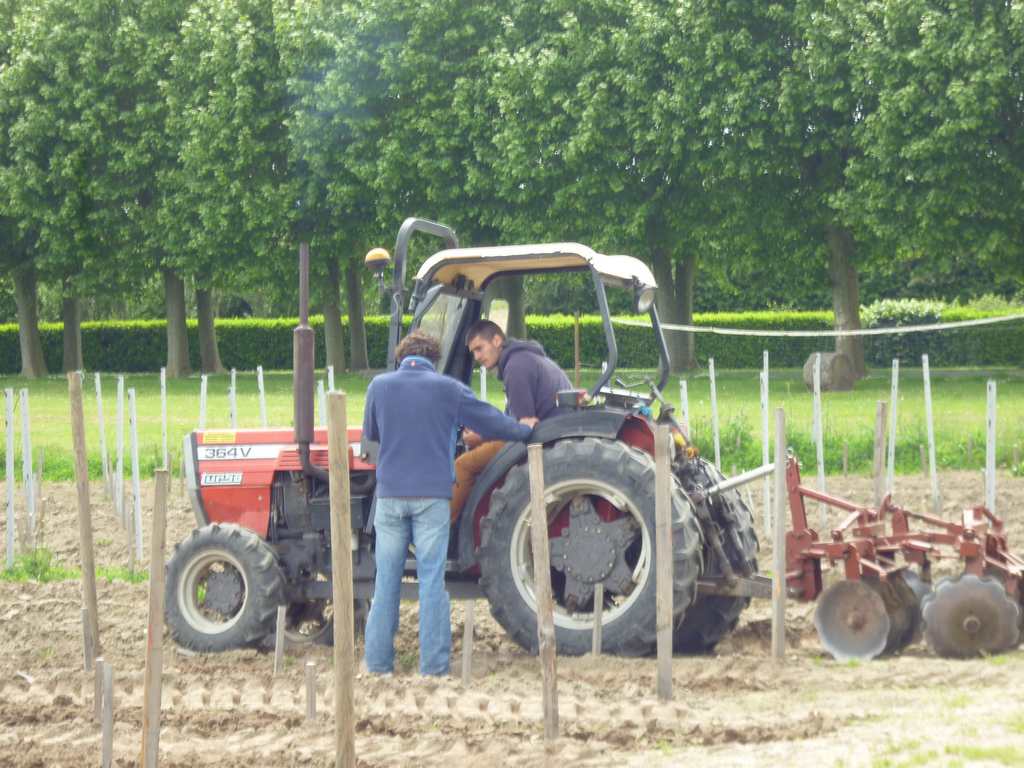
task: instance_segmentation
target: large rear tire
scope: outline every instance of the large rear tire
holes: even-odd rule
[[[592,438],[562,440],[544,449],[544,477],[552,555],[552,587],[555,605],[555,629],[557,649],[560,654],[578,655],[591,651],[595,583],[605,584],[602,630],[604,652],[629,656],[650,655],[656,650],[655,537],[655,469],[651,456],[624,443]],[[483,590],[494,617],[520,646],[535,653],[538,645],[536,609],[530,544],[529,475],[526,464],[510,469],[502,486],[492,494],[488,515],[482,520],[479,558]],[[672,505],[674,622],[681,618],[693,601],[702,567],[702,542],[700,530],[688,501],[674,482]]]
[[[672,636],[674,652],[691,654],[710,653],[722,639],[736,628],[741,614],[750,603],[750,598],[699,595]],[[718,531],[725,554],[734,572],[740,575],[750,575],[757,572],[758,541],[751,512],[736,489],[714,497],[709,503],[711,518]],[[725,477],[713,464],[698,456],[677,467],[677,476],[686,491],[710,488]],[[725,573],[720,559],[709,546],[705,556],[705,576],[718,577]]]
[[[180,646],[202,652],[216,652],[237,648],[259,646],[262,640],[274,631],[277,606],[284,602],[284,578],[272,550],[266,542],[249,529],[230,524],[212,524],[193,531],[185,541],[177,545],[166,569],[165,614],[171,636]]]

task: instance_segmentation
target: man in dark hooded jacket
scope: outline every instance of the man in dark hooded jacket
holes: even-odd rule
[[[507,413],[515,419],[532,427],[539,421],[549,417],[557,411],[556,395],[558,391],[571,389],[572,385],[567,376],[554,361],[547,357],[542,346],[538,342],[508,338],[497,324],[488,320],[479,320],[470,327],[466,334],[466,343],[476,362],[490,370],[497,370],[498,377],[503,383],[508,404]],[[470,449],[455,460],[456,477],[451,504],[452,521],[457,518],[471,491],[476,478],[504,445],[501,441],[484,442],[471,430],[464,430],[464,440]]]

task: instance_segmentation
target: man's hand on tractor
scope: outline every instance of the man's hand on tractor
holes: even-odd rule
[[[463,441],[467,449],[472,449],[480,445],[483,441],[480,435],[467,427],[463,427]]]

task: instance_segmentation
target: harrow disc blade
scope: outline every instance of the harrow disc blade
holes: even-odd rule
[[[907,625],[897,650],[920,641],[923,635],[923,622],[920,603],[921,597],[930,592],[930,584],[924,582],[914,573],[910,571],[903,571],[902,573],[891,575],[888,580],[902,603],[906,618]]]
[[[1020,607],[1008,597],[1002,584],[995,579],[967,574],[963,574],[957,578],[940,580],[933,592],[923,600],[922,609],[925,626],[925,637],[936,655],[953,658],[967,658],[985,654],[1000,653],[1017,645],[1020,639]]]
[[[822,593],[818,600],[814,622],[823,646],[836,660],[870,660],[885,651],[890,629],[890,620],[884,601],[877,591],[860,581],[841,581],[834,584]]]

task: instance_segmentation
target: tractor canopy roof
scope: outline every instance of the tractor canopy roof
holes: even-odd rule
[[[491,278],[505,274],[536,273],[592,269],[596,271],[604,283],[623,288],[656,288],[656,283],[650,268],[637,258],[625,255],[609,255],[598,253],[581,243],[557,243],[447,249],[436,253],[427,260],[418,271],[416,279],[426,285],[436,283],[478,290],[484,288]]]

